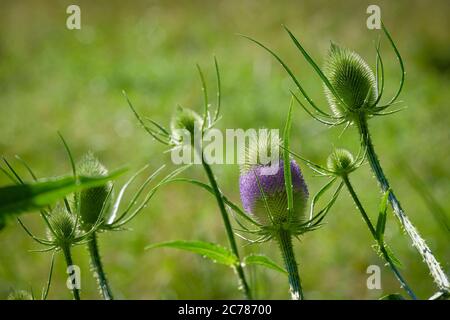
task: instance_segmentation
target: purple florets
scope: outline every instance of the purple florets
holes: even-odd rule
[[[288,215],[288,207],[284,176],[284,168],[283,161],[279,161],[279,167],[271,174],[267,174],[268,166],[259,165],[241,174],[239,182],[241,200],[245,211],[257,217],[263,223],[268,223],[268,214],[260,188],[264,191],[269,209],[275,221],[273,222],[281,222],[285,221]],[[303,221],[305,208],[308,195],[308,190],[300,169],[295,161],[291,160],[290,164],[291,170],[293,188],[294,204],[294,213],[293,218],[299,221]]]

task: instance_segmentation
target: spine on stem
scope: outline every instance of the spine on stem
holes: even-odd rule
[[[291,234],[288,231],[281,229],[278,234],[277,240],[282,254],[286,269],[288,273],[288,277],[290,288],[291,296],[292,300],[304,300],[298,268],[293,249],[292,240]]]
[[[362,140],[363,145],[367,151],[367,156],[371,167],[384,193],[385,192],[390,189],[388,198],[396,216],[399,220],[402,226],[410,238],[414,247],[417,249],[428,267],[431,275],[440,290],[444,292],[450,292],[450,283],[445,273],[442,269],[439,263],[426,243],[404,212],[399,201],[390,187],[389,183],[383,171],[380,163],[375,151],[371,138],[366,117],[362,115],[358,122],[358,126]]]
[[[251,292],[245,277],[245,274],[240,261],[240,258],[236,242],[231,225],[228,214],[225,207],[222,196],[212,171],[209,165],[203,160],[202,163],[214,192],[222,217],[225,227],[231,249],[238,259],[239,263],[236,267],[236,271],[239,279],[240,285],[247,299],[252,299]]]
[[[361,214],[369,229],[372,235],[377,242],[381,253],[396,277],[399,282],[401,286],[408,294],[413,300],[418,299],[414,293],[405,280],[399,271],[390,257],[387,251],[384,243],[379,240],[376,234],[376,231],[365,210],[356,193],[353,188],[348,176],[344,175],[343,180],[352,198]]]
[[[108,282],[106,275],[104,271],[103,266],[99,252],[98,244],[97,239],[97,234],[94,232],[90,237],[87,244],[91,261],[91,268],[93,272],[99,286],[100,291],[105,301],[106,300],[113,300],[113,295]]]

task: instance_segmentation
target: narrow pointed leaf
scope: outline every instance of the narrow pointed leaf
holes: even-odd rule
[[[289,151],[290,147],[290,135],[292,116],[292,112],[293,98],[290,105],[287,118],[284,130],[283,137],[284,144],[283,145],[283,152],[284,174],[285,186],[286,190],[288,205],[288,209],[289,215],[288,220],[290,220],[294,209],[293,206],[293,194],[292,177],[290,161],[290,155]]]
[[[231,267],[235,266],[238,262],[237,257],[228,249],[219,245],[212,243],[200,241],[192,241],[179,240],[175,241],[172,241],[157,243],[146,247],[146,249],[152,249],[165,247],[178,249],[196,253],[202,256],[211,260],[216,263],[223,264]]]
[[[58,177],[20,185],[13,185],[5,186],[0,188],[0,218],[10,214],[15,214],[35,209],[39,209],[52,204],[69,194],[83,189],[102,185],[122,174],[125,170],[118,170],[106,176],[98,177],[85,177],[81,176],[77,178],[70,176]]]
[[[383,242],[386,222],[387,210],[387,203],[390,192],[389,190],[384,193],[384,194],[381,200],[379,208],[379,212],[376,229],[376,234],[378,239],[382,244]]]
[[[250,255],[245,257],[243,261],[245,265],[257,265],[265,267],[269,269],[277,271],[284,274],[287,274],[286,270],[271,259],[268,257],[264,255],[258,254],[252,254]]]

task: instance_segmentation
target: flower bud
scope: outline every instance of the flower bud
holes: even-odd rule
[[[107,211],[111,203],[111,197],[107,198],[110,192],[112,187],[111,181],[102,186],[84,189],[77,196],[77,206],[81,221],[81,224],[84,229],[90,229],[99,219],[99,217],[104,206]],[[108,171],[92,153],[87,153],[78,166],[78,173],[79,175],[88,177],[103,176],[107,175]]]
[[[288,221],[289,214],[288,209],[288,202],[284,176],[284,164],[282,160],[276,159],[274,163],[262,164],[258,161],[255,163],[250,162],[245,164],[241,167],[241,172],[239,183],[241,200],[245,211],[249,214],[255,216],[258,221],[264,225],[268,225],[271,223],[270,216],[271,214],[274,224],[280,224]],[[290,168],[292,177],[293,193],[293,211],[289,221],[296,223],[306,222],[305,211],[308,195],[308,190],[300,169],[297,163],[293,160],[290,160]],[[273,138],[267,136],[267,140],[259,143],[247,149],[246,160],[253,159],[252,155],[257,154],[256,148],[260,148],[275,147]],[[264,153],[267,154],[275,150],[270,151],[266,150],[260,150]],[[279,148],[278,142],[275,148]]]
[[[194,142],[194,137],[197,130],[201,130],[203,122],[202,117],[194,111],[190,109],[178,106],[175,113],[172,118],[170,126],[173,138],[178,142],[182,141],[184,134],[180,131],[186,130],[190,134],[191,140],[191,144],[195,143]]]
[[[331,171],[338,175],[348,174],[355,169],[355,160],[352,154],[348,150],[344,149],[335,149],[329,156],[327,160],[327,168]]]
[[[357,53],[345,48],[340,47],[332,43],[325,65],[325,73],[340,99],[346,104],[344,105],[325,85],[325,93],[329,104],[334,114],[337,116],[353,117],[353,114],[361,111],[370,113],[370,109],[376,101],[377,97],[376,79],[372,71],[368,65]]]
[[[56,207],[51,213],[49,217],[49,223],[51,227],[52,231],[48,233],[49,239],[54,241],[60,245],[64,245],[71,244],[72,240],[75,238],[76,234],[75,230],[76,226],[76,217],[72,214],[67,211],[65,207],[60,205]]]

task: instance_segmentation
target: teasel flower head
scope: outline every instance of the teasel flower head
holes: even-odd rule
[[[276,157],[272,157],[274,150],[279,150],[280,140],[270,135],[264,138],[261,136],[258,142],[250,143],[250,147],[246,149],[245,160],[241,166],[241,172],[239,182],[241,200],[245,211],[263,225],[271,227],[286,224],[299,225],[307,221],[305,212],[308,196],[308,190],[300,169],[298,165],[294,160],[290,160],[289,164],[292,178],[293,198],[294,209],[292,213],[288,211],[288,200],[285,183],[284,170],[284,161]],[[258,156],[262,154],[268,155],[271,160],[270,162],[261,162]]]
[[[329,106],[336,117],[346,117],[350,119],[356,114],[363,112],[370,114],[375,106],[377,98],[377,91],[375,75],[366,62],[355,52],[332,43],[329,52],[325,65],[325,74],[328,78],[330,84],[334,87],[335,93],[332,93],[330,89],[325,85],[324,87]]]
[[[72,214],[67,210],[65,206],[61,205],[57,205],[52,211],[48,218],[49,229],[47,231],[47,238],[52,242],[58,247],[62,248],[63,247],[70,246],[74,243],[76,238],[78,234],[78,223],[76,215]]]
[[[364,162],[366,157],[366,148],[361,148],[355,157],[349,150],[342,148],[334,148],[328,157],[326,161],[326,165],[317,164],[297,154],[294,155],[302,161],[316,173],[320,176],[325,177],[330,177],[334,179],[346,176],[358,169]]]
[[[327,159],[327,169],[331,172],[338,176],[347,175],[358,168],[360,160],[356,161],[352,153],[346,149],[338,148],[339,149],[334,149]]]
[[[109,209],[111,205],[111,198],[110,194],[112,191],[112,183],[109,182],[102,186],[84,189],[76,195],[76,204],[77,212],[80,216],[81,225],[83,229],[88,230],[102,219],[102,217]],[[79,175],[89,177],[104,176],[108,174],[108,171],[93,154],[92,152],[88,152],[83,158],[78,165],[77,171]]]
[[[280,159],[274,174],[267,174],[268,166],[257,165],[253,167],[248,171],[242,173],[239,180],[241,200],[245,211],[253,216],[260,222],[265,225],[274,224],[280,224],[289,222],[288,202],[285,185],[284,172],[284,163]],[[294,201],[294,211],[290,221],[297,223],[304,223],[306,220],[305,210],[308,197],[308,190],[299,167],[295,161],[291,160],[290,165],[292,177]],[[269,218],[271,214],[273,221]]]
[[[190,143],[194,145],[194,139],[196,135],[201,135],[201,132],[203,124],[203,118],[197,113],[191,109],[185,108],[178,106],[171,120],[170,126],[171,130],[171,136],[174,143],[178,144],[182,142],[184,137],[189,136],[191,140]]]
[[[203,72],[198,64],[197,67],[201,82],[203,97],[203,112],[200,114],[188,108],[178,105],[170,123],[170,128],[168,129],[161,124],[154,120],[140,115],[135,108],[124,91],[124,94],[130,108],[141,125],[153,139],[172,148],[177,148],[182,144],[186,144],[185,139],[189,133],[191,139],[190,144],[194,144],[195,134],[200,140],[204,134],[214,126],[220,118],[221,104],[221,81],[218,61],[214,57],[214,64],[217,82],[217,87],[215,109],[212,108],[208,94],[208,90]]]

